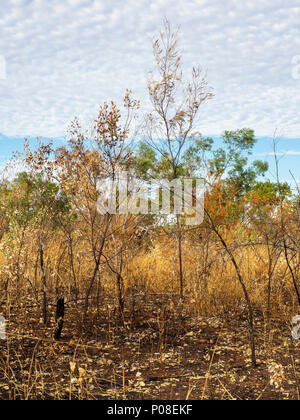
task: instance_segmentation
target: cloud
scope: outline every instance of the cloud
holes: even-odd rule
[[[287,151],[280,151],[276,152],[276,155],[279,156],[300,156],[300,151],[289,150]],[[264,152],[262,153],[255,153],[254,156],[257,157],[270,156],[274,156],[274,152]]]
[[[161,24],[163,17],[167,16],[174,25],[180,24],[181,45],[184,51],[183,59],[184,71],[199,63],[207,71],[209,84],[214,88],[215,98],[203,107],[199,127],[202,133],[218,133],[226,129],[233,129],[248,126],[254,129],[258,135],[270,135],[276,127],[283,128],[287,136],[300,136],[299,112],[300,96],[300,80],[292,79],[292,57],[300,54],[299,20],[300,16],[299,0],[269,0],[238,2],[234,0],[166,0],[142,1],[66,0],[10,0],[0,5],[0,56],[5,56],[7,79],[0,81],[0,131],[10,135],[29,135],[60,136],[65,134],[67,124],[76,114],[86,121],[92,120],[96,114],[98,106],[106,100],[120,100],[126,88],[132,89],[146,109],[149,105],[146,89],[148,71],[153,68],[151,41]]]

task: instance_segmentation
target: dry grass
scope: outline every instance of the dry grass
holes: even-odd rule
[[[0,341],[0,399],[273,399],[299,399],[299,373],[298,342],[291,339],[291,320],[298,310],[291,281],[283,255],[279,258],[271,280],[270,320],[267,316],[268,278],[268,254],[265,246],[244,246],[236,249],[235,253],[254,308],[258,364],[257,370],[251,367],[248,341],[247,314],[244,298],[233,267],[223,250],[212,239],[205,241],[186,235],[183,241],[185,294],[183,302],[178,295],[178,267],[176,241],[164,233],[157,235],[150,246],[143,245],[126,251],[124,273],[124,291],[125,307],[122,324],[116,310],[117,300],[115,276],[104,263],[100,266],[99,275],[92,291],[87,323],[83,325],[82,308],[88,279],[91,274],[92,259],[86,242],[74,239],[74,258],[72,271],[65,239],[59,235],[48,239],[45,248],[45,267],[46,271],[49,321],[45,327],[42,322],[41,301],[42,297],[41,274],[37,257],[38,247],[34,232],[26,232],[22,242],[11,243],[7,238],[2,241],[0,257],[1,271],[1,312],[7,318],[7,340]],[[61,342],[53,341],[55,303],[57,295],[64,296],[67,302],[65,324]],[[234,234],[226,240],[233,244],[238,241]]]

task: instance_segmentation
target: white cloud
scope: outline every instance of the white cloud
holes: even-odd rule
[[[276,155],[279,156],[300,156],[300,151],[288,150],[286,151],[280,151],[276,152]],[[254,156],[257,157],[269,156],[273,156],[275,155],[274,152],[265,152],[261,153],[255,153]]]
[[[84,120],[93,118],[99,104],[106,100],[121,99],[126,88],[131,88],[144,105],[148,105],[146,89],[147,72],[153,67],[151,47],[151,39],[160,26],[164,16],[168,16],[170,21],[181,26],[181,44],[184,49],[183,61],[185,69],[199,64],[208,71],[209,84],[214,88],[215,98],[203,107],[200,130],[204,133],[217,133],[224,130],[250,126],[260,135],[270,135],[276,127],[283,128],[287,137],[300,135],[299,111],[300,99],[300,81],[292,78],[292,57],[300,54],[299,0],[267,0],[242,2],[233,0],[170,0],[138,1],[70,0],[62,2],[58,0],[11,0],[1,3],[0,10],[0,54],[6,58],[7,80],[0,80],[0,132],[12,135],[33,135],[56,136],[64,135],[67,124],[76,115],[81,115]]]

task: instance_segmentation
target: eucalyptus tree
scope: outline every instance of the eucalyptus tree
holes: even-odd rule
[[[186,81],[183,77],[181,62],[181,53],[178,47],[178,31],[173,31],[169,22],[165,20],[162,29],[153,42],[153,53],[157,71],[151,73],[148,85],[148,92],[153,108],[152,112],[147,115],[145,127],[145,142],[161,156],[160,165],[169,180],[174,180],[184,175],[182,169],[183,157],[187,147],[198,137],[197,126],[200,108],[203,104],[213,96],[207,83],[206,76],[199,67],[193,67],[190,81]],[[180,294],[183,298],[184,290],[184,281],[182,251],[182,227],[179,214],[176,215],[178,250]],[[148,149],[149,159],[151,154]]]

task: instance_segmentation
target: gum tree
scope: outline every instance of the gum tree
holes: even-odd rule
[[[190,81],[184,81],[181,65],[181,54],[178,48],[178,31],[173,31],[169,22],[165,19],[162,30],[153,42],[153,51],[156,67],[156,71],[151,74],[148,86],[148,90],[153,109],[146,119],[145,132],[145,142],[161,156],[160,165],[170,181],[183,176],[182,167],[182,162],[186,147],[194,141],[200,135],[196,131],[200,108],[205,102],[213,96],[208,87],[206,77],[199,67],[193,67]],[[177,213],[176,217],[178,252],[180,294],[183,298],[184,290],[184,279],[182,253],[182,226],[180,217]]]

